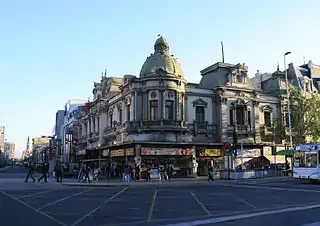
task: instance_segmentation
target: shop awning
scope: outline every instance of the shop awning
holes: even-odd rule
[[[294,149],[291,149],[287,150],[282,150],[277,152],[276,155],[285,156],[293,156],[296,151]]]

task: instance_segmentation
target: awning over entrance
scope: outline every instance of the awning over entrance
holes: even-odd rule
[[[293,156],[295,152],[298,152],[293,149],[288,149],[290,150],[282,150],[276,153],[276,155],[285,156]]]

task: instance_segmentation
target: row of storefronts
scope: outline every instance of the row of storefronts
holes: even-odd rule
[[[174,167],[177,177],[185,177],[199,175],[207,175],[209,167],[213,167],[215,171],[218,171],[229,168],[248,168],[252,169],[262,167],[251,160],[263,156],[263,150],[267,153],[265,148],[261,147],[262,148],[243,147],[238,149],[236,157],[232,157],[231,164],[230,159],[226,154],[221,145],[218,147],[210,147],[212,148],[192,146],[194,147],[170,147],[170,145],[163,145],[159,147],[149,144],[136,144],[132,145],[129,145],[110,148],[106,148],[86,150],[81,150],[77,152],[79,162],[80,161],[90,161],[100,165],[105,165],[109,164],[114,165],[122,165],[129,164],[135,167],[135,165],[157,167],[168,163]],[[265,165],[270,164],[270,160],[266,160]]]

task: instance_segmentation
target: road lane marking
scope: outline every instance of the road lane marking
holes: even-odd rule
[[[103,206],[101,205],[104,205],[108,203],[114,199],[128,189],[128,187],[123,188],[121,191],[120,191],[111,197],[102,204],[97,207],[91,211],[86,214],[82,217],[73,223],[71,226],[74,226],[78,224],[91,215],[97,211]]]
[[[12,199],[34,211],[55,222],[62,226],[66,226],[68,225],[59,220],[45,213],[40,210],[37,209],[22,201],[18,199],[3,191],[0,191],[0,193]]]
[[[42,210],[50,206],[54,205],[58,203],[66,200],[71,198],[82,194],[89,191],[93,190],[95,188],[89,188],[91,189],[87,189],[83,191],[72,195],[61,199],[57,200],[53,202],[48,203],[45,205],[39,208],[38,209],[38,210]]]
[[[150,222],[151,221],[154,210],[155,202],[157,197],[158,191],[157,189],[156,189],[153,196],[152,203],[149,209],[149,212],[147,222]]]
[[[301,226],[319,226],[320,225],[320,221],[316,222],[314,222],[309,224],[305,224]]]
[[[252,204],[248,202],[244,199],[240,198],[235,195],[232,195],[236,201],[241,202],[254,209],[257,209],[257,207]]]
[[[285,213],[289,212],[302,211],[312,209],[320,208],[320,204],[316,204],[316,205],[303,206],[299,207],[294,207],[282,209],[273,210],[258,212],[246,214],[236,215],[223,217],[204,219],[206,220],[200,220],[189,222],[173,224],[169,224],[165,226],[193,226],[210,224],[223,223],[225,222],[238,220],[256,217],[261,216],[265,216],[269,215]]]
[[[190,192],[190,193],[199,205],[201,206],[208,216],[212,216],[212,214],[210,212],[205,206],[197,197],[194,192]]]
[[[43,191],[35,193],[32,193],[16,198],[20,200],[21,199],[23,199],[29,197],[36,196],[42,194],[44,194],[52,192],[52,190],[45,190],[47,191]]]
[[[285,191],[303,192],[318,193],[320,193],[320,190],[314,190],[304,189],[288,188],[274,187],[260,186],[252,185],[254,186],[245,185],[241,185],[223,184],[222,183],[218,185],[229,187],[233,187],[238,188],[236,187],[245,188],[262,189],[270,190]]]

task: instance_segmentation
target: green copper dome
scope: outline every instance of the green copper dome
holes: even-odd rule
[[[161,36],[156,41],[154,45],[154,54],[152,54],[148,57],[147,58],[142,67],[140,73],[140,78],[144,78],[149,77],[162,75],[164,74],[168,76],[183,78],[183,72],[181,68],[180,64],[176,58],[172,55],[170,55],[169,50],[169,45],[168,40]]]

